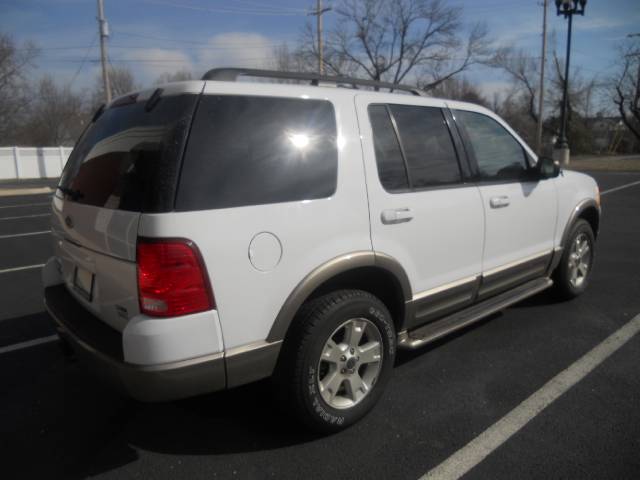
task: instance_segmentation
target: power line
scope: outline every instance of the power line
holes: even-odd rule
[[[203,46],[193,47],[165,47],[136,45],[130,45],[110,44],[109,49],[147,50],[156,49],[186,52],[196,50],[223,50],[246,49],[259,49],[267,47],[278,47],[287,42],[281,42],[277,43],[247,44],[234,43],[226,45],[222,45],[217,43],[207,47]],[[69,46],[67,47],[57,47],[39,48],[39,50],[46,51],[59,51],[78,50],[85,49],[87,46],[81,46],[73,47]]]
[[[305,12],[308,10],[298,8],[290,7],[282,5],[265,5],[261,3],[244,0],[231,0],[233,2],[261,8],[262,9],[269,9],[285,11],[300,12]]]
[[[160,48],[164,50],[192,50],[221,49],[246,48],[260,48],[266,46],[279,46],[287,42],[271,43],[257,43],[251,44],[237,43],[221,44],[216,42],[215,44],[209,44],[209,46],[204,46],[191,48],[185,47],[167,47],[163,46],[159,47],[155,45],[136,45],[110,44],[108,48],[135,49],[143,49]],[[83,50],[87,48],[86,44],[77,46],[40,47],[37,50],[46,51]],[[19,49],[19,51],[25,51],[29,49]]]
[[[179,43],[193,44],[200,45],[207,45],[208,43],[203,41],[185,40],[176,39],[165,37],[161,37],[150,35],[123,31],[119,30],[112,30],[117,34],[136,37],[154,40],[166,41],[170,42]]]
[[[95,34],[89,46],[86,51],[85,55],[80,65],[74,74],[71,80],[68,85],[69,89],[71,87],[82,69],[88,58],[89,54],[95,45],[95,43],[97,39],[97,34]]]
[[[109,48],[136,50],[143,50],[156,49],[187,52],[194,50],[202,51],[215,50],[224,50],[247,49],[258,49],[281,46],[284,42],[277,43],[251,44],[230,44],[227,46],[217,44],[206,47],[207,46],[201,46],[188,48],[172,47],[137,46],[119,45],[111,44]]]
[[[162,0],[142,0],[146,3],[184,9],[214,13],[225,13],[232,14],[255,15],[278,16],[291,16],[306,15],[307,11],[306,10],[294,11],[281,11],[269,10],[247,9],[228,7],[205,7],[178,3]]]
[[[117,29],[113,29],[112,31],[117,34],[147,39],[163,41],[175,43],[181,43],[206,46],[211,44],[210,42],[204,41],[191,40],[171,38],[167,37],[162,37],[151,35],[137,33],[124,31]],[[223,47],[226,44],[222,44],[218,43],[215,45]],[[227,45],[240,45],[237,43],[230,43]]]
[[[185,60],[175,59],[164,59],[142,58],[138,58],[120,59],[109,57],[109,63],[113,62],[114,63],[185,63]],[[55,59],[45,59],[44,62],[55,63],[82,63],[82,59],[78,58],[57,58]],[[265,60],[264,56],[260,57],[250,58],[243,58],[242,61],[254,61]],[[101,62],[99,58],[87,59],[87,63],[96,63]]]

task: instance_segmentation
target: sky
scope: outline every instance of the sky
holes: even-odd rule
[[[162,73],[186,69],[198,75],[215,66],[236,66],[261,67],[271,55],[274,47],[285,44],[295,49],[305,23],[312,19],[308,13],[316,1],[277,0],[270,2],[258,0],[105,0],[105,13],[111,30],[108,44],[110,61],[114,65],[127,65],[132,71],[139,85],[150,85]],[[96,0],[0,0],[0,32],[10,34],[16,42],[33,41],[40,49],[35,76],[50,74],[61,84],[69,84],[75,89],[86,89],[93,86],[100,71]],[[640,32],[640,0],[588,0],[585,17],[575,16],[571,65],[579,67],[586,76],[605,77],[613,62],[615,46],[623,40],[627,34]],[[532,56],[539,58],[541,51],[542,0],[443,0],[447,4],[462,7],[462,20],[466,28],[477,22],[485,23],[495,45],[508,45],[523,49]],[[508,87],[508,79],[497,70],[475,65],[465,76],[479,86],[489,98],[496,92],[504,92]],[[548,23],[550,47],[556,42],[559,52],[564,52],[567,22],[556,14],[553,0],[549,0]],[[324,15],[325,28],[330,29],[337,16],[331,11]],[[341,0],[324,0],[324,5],[337,5]]]

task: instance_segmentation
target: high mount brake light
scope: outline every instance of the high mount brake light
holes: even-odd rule
[[[138,295],[141,313],[158,317],[165,317],[185,315],[215,308],[214,297],[208,280],[208,276],[197,247],[194,243],[188,240],[176,239],[151,239],[139,238],[137,246]]]

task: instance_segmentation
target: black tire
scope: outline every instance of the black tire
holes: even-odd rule
[[[583,219],[579,219],[574,224],[571,229],[566,243],[563,247],[563,254],[559,264],[553,275],[554,285],[554,292],[558,298],[565,300],[572,299],[582,294],[588,286],[592,271],[595,257],[595,237],[592,229],[589,223]],[[573,247],[580,236],[588,242],[590,255],[588,261],[588,265],[586,274],[581,282],[577,285],[571,281],[571,267]]]
[[[302,423],[316,432],[327,433],[337,432],[358,421],[372,409],[380,397],[391,374],[395,359],[396,347],[396,334],[391,316],[385,305],[375,296],[361,290],[339,290],[314,299],[304,305],[294,321],[285,341],[274,379],[280,397]],[[326,342],[337,335],[341,328],[352,319],[365,319],[366,328],[361,342],[369,341],[366,337],[371,334],[381,346],[381,362],[371,364],[377,373],[363,398],[349,407],[335,408],[326,402],[320,391],[319,381],[325,364],[319,361]],[[360,371],[366,375],[369,364],[364,366],[352,363],[351,369],[341,370],[349,375],[355,373],[360,380]],[[345,384],[341,383],[338,390],[344,392]],[[335,364],[334,370],[347,364]],[[344,341],[339,345],[344,347],[348,344]]]

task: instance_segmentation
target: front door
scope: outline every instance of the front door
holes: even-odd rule
[[[499,120],[481,112],[454,110],[453,114],[470,147],[470,154],[476,170],[476,177],[484,206],[486,222],[485,242],[483,258],[483,279],[479,298],[487,297],[533,278],[543,275],[548,265],[553,248],[553,241],[556,223],[557,205],[556,191],[553,179],[532,179],[525,148]]]

